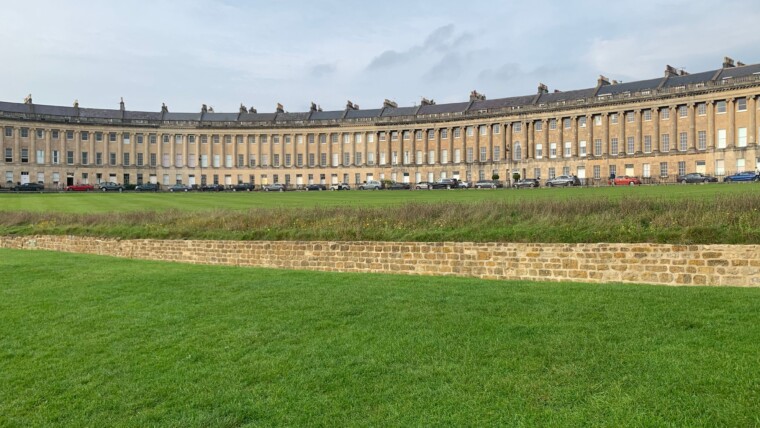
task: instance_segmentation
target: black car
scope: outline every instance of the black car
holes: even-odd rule
[[[453,178],[449,179],[442,179],[438,181],[430,184],[432,189],[454,189],[459,188],[459,181]]]
[[[11,190],[14,191],[18,192],[23,191],[40,192],[44,190],[44,186],[42,184],[36,183],[23,183],[12,187]]]
[[[305,189],[307,191],[322,191],[327,190],[327,187],[323,184],[318,183],[314,183],[306,186]]]
[[[699,173],[688,173],[690,174],[680,175],[677,178],[677,182],[682,183],[699,183],[718,182],[718,178]]]
[[[215,192],[223,191],[225,190],[224,186],[220,184],[211,184],[207,185],[201,186],[201,191],[217,191]]]
[[[110,191],[114,191],[121,192],[124,190],[124,186],[118,183],[110,182],[104,182],[99,184],[99,187],[101,191],[105,192]]]
[[[386,186],[387,191],[388,190],[409,190],[411,187],[409,183],[402,183],[394,182]]]
[[[540,187],[540,181],[537,179],[525,178],[527,179],[523,179],[519,180],[513,184],[513,188],[525,188],[523,187],[531,188],[535,188]]]
[[[148,191],[157,192],[160,188],[159,184],[155,183],[145,183],[137,185],[134,189],[136,191]]]
[[[231,188],[232,191],[252,191],[255,189],[255,185],[251,183],[239,183]]]

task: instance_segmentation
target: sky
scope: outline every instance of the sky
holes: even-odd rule
[[[70,105],[77,99],[81,107],[118,109],[122,97],[128,110],[159,111],[164,102],[171,112],[198,112],[205,103],[218,112],[237,112],[241,104],[271,113],[279,102],[289,112],[307,111],[312,101],[324,110],[343,110],[349,100],[363,109],[381,108],[386,98],[404,106],[418,105],[423,97],[442,103],[467,101],[474,89],[491,99],[533,94],[542,82],[552,91],[594,88],[599,75],[624,82],[662,77],[666,64],[692,73],[720,68],[725,55],[748,64],[760,63],[760,0],[671,0],[667,1],[523,0],[390,0],[378,1],[346,0],[276,1],[195,0],[169,1],[0,0],[0,101],[20,102],[31,93],[35,104]]]

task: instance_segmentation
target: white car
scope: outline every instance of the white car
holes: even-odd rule
[[[333,184],[330,186],[330,190],[334,191],[339,190],[349,190],[351,189],[349,185],[346,183],[335,183],[337,184]]]

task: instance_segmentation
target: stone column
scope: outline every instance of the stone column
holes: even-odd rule
[[[660,122],[659,108],[652,108],[653,133],[652,140],[652,151],[654,155],[660,152],[661,145]]]
[[[749,124],[748,141],[748,145],[755,145],[757,141],[757,97],[754,95],[748,97]]]
[[[619,131],[620,129],[619,135],[618,154],[623,153],[627,154],[627,136],[626,132],[627,120],[625,111],[618,112],[619,120]]]
[[[78,130],[74,132],[74,146],[75,144],[74,152],[74,161],[75,165],[82,166],[81,151],[81,131]]]
[[[669,132],[670,134],[669,138],[670,144],[669,151],[673,151],[677,150],[679,141],[678,140],[678,128],[677,124],[678,120],[678,116],[677,105],[671,105],[670,108],[670,116],[669,114],[670,122]]]
[[[46,129],[45,132],[45,165],[51,165],[52,163],[52,152],[51,141],[52,137],[51,136],[52,132],[50,129]]]
[[[571,157],[578,157],[579,153],[579,140],[578,123],[578,119],[576,115],[571,118]]]
[[[736,146],[735,135],[736,130],[735,111],[735,98],[729,98],[727,100],[728,121],[727,140],[726,148],[732,148]]]
[[[687,139],[687,150],[692,153],[696,151],[696,116],[695,103],[691,101],[688,105],[688,111],[689,125]]]
[[[532,121],[522,121],[521,146],[525,148],[520,160],[520,161],[529,159],[530,152],[530,148],[533,141],[534,130],[532,128]]]
[[[634,113],[635,129],[634,154],[641,154],[643,151],[643,140],[642,136],[643,132],[642,128],[643,126],[642,113],[642,109],[637,109]]]
[[[594,115],[588,113],[586,116],[587,140],[587,149],[586,147],[587,154],[595,155],[594,149],[595,145],[594,140]]]
[[[709,100],[707,103],[707,119],[708,123],[707,138],[707,149],[712,151],[715,147],[715,105],[713,100]]]
[[[611,143],[609,135],[609,113],[602,113],[602,148],[603,146],[602,155],[611,153]]]

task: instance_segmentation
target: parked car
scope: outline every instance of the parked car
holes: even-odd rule
[[[516,182],[513,184],[513,188],[517,189],[526,187],[529,188],[535,188],[540,187],[540,181],[537,179],[531,178],[527,178],[525,179],[521,179]]]
[[[146,191],[150,191],[155,192],[159,191],[160,187],[159,184],[155,183],[144,183],[137,185],[134,189],[134,190],[139,192]]]
[[[66,191],[85,191],[89,192],[94,190],[94,186],[89,184],[76,184],[74,185],[70,185],[65,188]]]
[[[169,193],[170,192],[187,192],[193,189],[189,186],[184,184],[175,184],[168,188]]]
[[[641,181],[638,177],[622,176],[618,176],[607,181],[611,186],[626,185],[632,186],[635,185],[642,185]]]
[[[208,185],[201,186],[200,190],[203,191],[210,191],[215,192],[224,191],[225,189],[224,185],[220,184],[206,184]]]
[[[99,186],[100,190],[104,192],[109,191],[115,191],[122,192],[125,188],[120,184],[112,182],[104,182],[99,184]]]
[[[474,186],[475,188],[486,189],[495,189],[499,187],[500,187],[498,182],[494,180],[481,180],[477,182],[476,182]]]
[[[428,182],[420,182],[415,185],[415,189],[423,189],[428,190],[432,189],[432,183]]]
[[[409,190],[412,186],[408,183],[404,183],[394,182],[392,183],[386,187],[386,189],[391,190]]]
[[[384,188],[384,184],[382,182],[373,180],[369,180],[358,186],[359,191],[360,190],[377,190],[382,189]]]
[[[546,185],[547,187],[564,186],[578,186],[581,184],[579,178],[573,175],[562,175],[551,179],[547,180]]]
[[[349,190],[351,189],[348,183],[338,183],[336,184],[332,184],[329,189],[334,191],[337,190]]]
[[[20,192],[23,191],[40,192],[44,190],[44,185],[37,183],[33,183],[25,183],[16,185],[11,188],[12,191]]]
[[[677,182],[685,184],[688,183],[699,183],[718,182],[718,178],[699,173],[688,173],[690,174],[680,175],[677,178]]]
[[[459,182],[457,179],[449,178],[445,178],[431,184],[433,189],[454,189],[459,188]]]
[[[305,190],[308,191],[322,191],[327,190],[327,189],[326,185],[319,183],[313,183],[305,186]]]
[[[267,184],[262,186],[262,190],[268,192],[275,191],[282,192],[286,190],[286,185],[282,183],[274,183],[270,184]]]
[[[466,189],[471,187],[471,183],[467,181],[460,180],[458,183],[458,188],[461,188]]]
[[[726,176],[723,181],[726,182],[735,182],[756,181],[760,181],[760,176],[756,172],[750,171],[743,171],[745,172],[740,172],[732,175]]]
[[[249,192],[254,190],[255,189],[255,185],[251,183],[237,183],[239,184],[235,185],[230,189],[233,191],[247,191]]]

